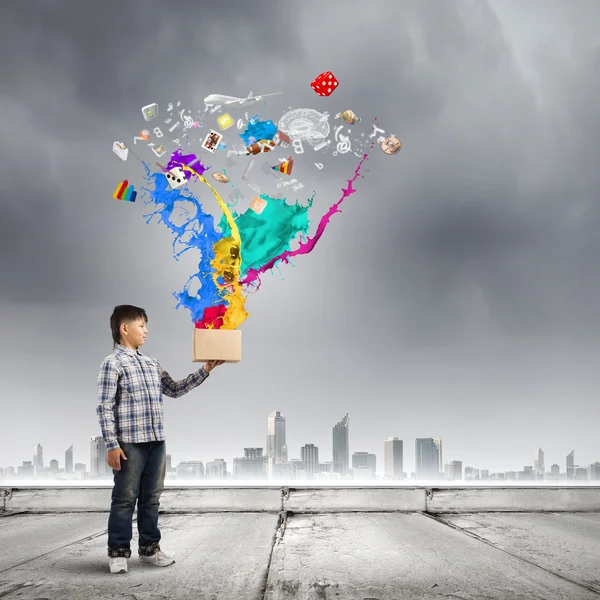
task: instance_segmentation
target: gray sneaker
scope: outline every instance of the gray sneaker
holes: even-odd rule
[[[152,564],[156,566],[164,567],[170,565],[175,562],[174,555],[170,553],[159,550],[151,556],[147,556],[141,555],[139,557],[141,562],[147,564]]]
[[[128,566],[127,563],[127,559],[124,557],[110,557],[109,560],[110,573],[120,573],[122,572],[127,573]]]

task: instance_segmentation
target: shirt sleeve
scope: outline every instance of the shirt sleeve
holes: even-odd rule
[[[160,374],[162,389],[162,393],[167,396],[174,398],[180,397],[184,395],[200,385],[209,375],[203,368],[189,375],[185,379],[178,381],[174,381],[169,374],[161,367],[159,362],[156,360]]]
[[[108,451],[112,450],[119,447],[119,443],[116,437],[114,411],[119,373],[117,366],[107,359],[102,363],[98,377],[98,397],[97,414],[102,434]]]

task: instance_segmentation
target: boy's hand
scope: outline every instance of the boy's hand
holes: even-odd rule
[[[127,459],[122,449],[119,447],[107,452],[107,462],[112,469],[116,470],[120,470],[120,460],[121,456],[124,460],[128,460]]]
[[[210,373],[214,367],[224,364],[225,360],[210,360],[205,363],[205,364],[203,368],[208,373]]]

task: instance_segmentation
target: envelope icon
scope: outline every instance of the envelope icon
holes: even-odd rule
[[[124,143],[118,141],[114,141],[113,146],[113,152],[120,158],[124,161],[126,161],[128,156],[128,149],[124,144]]]

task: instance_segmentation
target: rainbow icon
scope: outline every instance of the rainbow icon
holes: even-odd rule
[[[280,172],[287,175],[290,175],[292,171],[294,161],[292,157],[291,156],[288,160],[281,163],[277,165],[272,167],[273,170]]]
[[[118,185],[113,194],[113,198],[120,200],[131,202],[135,202],[137,195],[137,193],[134,188],[134,185],[129,185],[128,179],[124,181]]]

